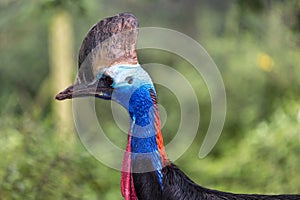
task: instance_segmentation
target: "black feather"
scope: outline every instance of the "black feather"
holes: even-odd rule
[[[135,189],[139,200],[205,200],[300,200],[300,195],[268,195],[246,194],[236,194],[218,191],[205,188],[196,184],[190,179],[174,164],[170,164],[162,169],[163,177],[163,190],[161,190],[156,173],[155,171],[143,173],[134,173],[133,176]],[[143,160],[143,162],[136,162],[133,167],[144,167],[144,164],[149,164],[152,162]]]
[[[133,170],[131,171],[142,172],[144,168],[145,169],[150,169],[149,172],[141,173],[135,173],[131,174],[133,175],[134,184],[137,196],[139,200],[162,200],[162,192],[157,175],[154,168],[152,166],[152,171],[150,171],[151,170],[152,162],[150,159],[146,159],[142,156],[138,156],[132,164]]]

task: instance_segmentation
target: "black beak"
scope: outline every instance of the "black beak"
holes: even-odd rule
[[[71,98],[84,97],[91,96],[98,97],[104,99],[110,100],[112,95],[113,89],[107,82],[107,79],[103,78],[100,78],[100,79],[89,84],[84,84],[74,83],[76,84],[70,86],[63,91],[58,94],[54,97],[58,100],[73,99]]]

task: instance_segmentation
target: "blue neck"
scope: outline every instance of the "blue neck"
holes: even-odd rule
[[[131,119],[131,141],[132,161],[134,162],[137,157],[142,158],[147,160],[151,160],[152,166],[148,170],[146,167],[144,172],[147,172],[155,170],[157,173],[160,184],[162,187],[162,172],[161,174],[162,165],[161,156],[158,149],[157,140],[157,129],[155,125],[155,119],[157,110],[156,103],[156,96],[154,88],[152,84],[147,84],[139,87],[132,95],[129,101],[129,112]]]

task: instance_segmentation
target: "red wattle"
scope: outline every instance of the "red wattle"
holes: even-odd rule
[[[136,194],[134,186],[133,179],[131,173],[131,134],[128,134],[128,142],[125,153],[124,154],[122,165],[121,187],[122,196],[123,196],[125,200],[138,200]]]

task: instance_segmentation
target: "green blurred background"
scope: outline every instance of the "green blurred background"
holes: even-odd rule
[[[186,0],[140,0],[119,1],[115,0],[29,0],[25,1],[11,0],[0,0],[0,7],[0,132],[0,199],[122,199],[119,188],[120,172],[106,167],[90,155],[80,142],[73,127],[72,112],[70,108],[71,102],[58,102],[53,99],[57,92],[72,83],[76,74],[77,53],[83,38],[90,27],[102,18],[126,11],[133,12],[138,18],[141,27],[153,26],[173,29],[188,35],[203,45],[217,65],[224,80],[227,96],[227,115],[224,130],[214,150],[204,159],[198,159],[198,153],[210,120],[210,99],[205,85],[200,76],[189,70],[188,63],[174,54],[153,50],[142,50],[138,52],[141,63],[155,62],[174,67],[188,78],[198,95],[201,114],[200,128],[196,139],[183,156],[174,162],[196,182],[207,187],[239,193],[300,193],[300,91],[300,2],[296,0],[214,0],[208,1]],[[178,101],[167,88],[157,85],[158,99],[167,111],[168,116],[163,132],[166,143],[171,140],[178,127],[180,117]],[[122,133],[109,135],[113,141],[124,147],[127,136],[114,124],[110,110],[110,103],[99,100],[96,105],[101,123],[109,133]]]

